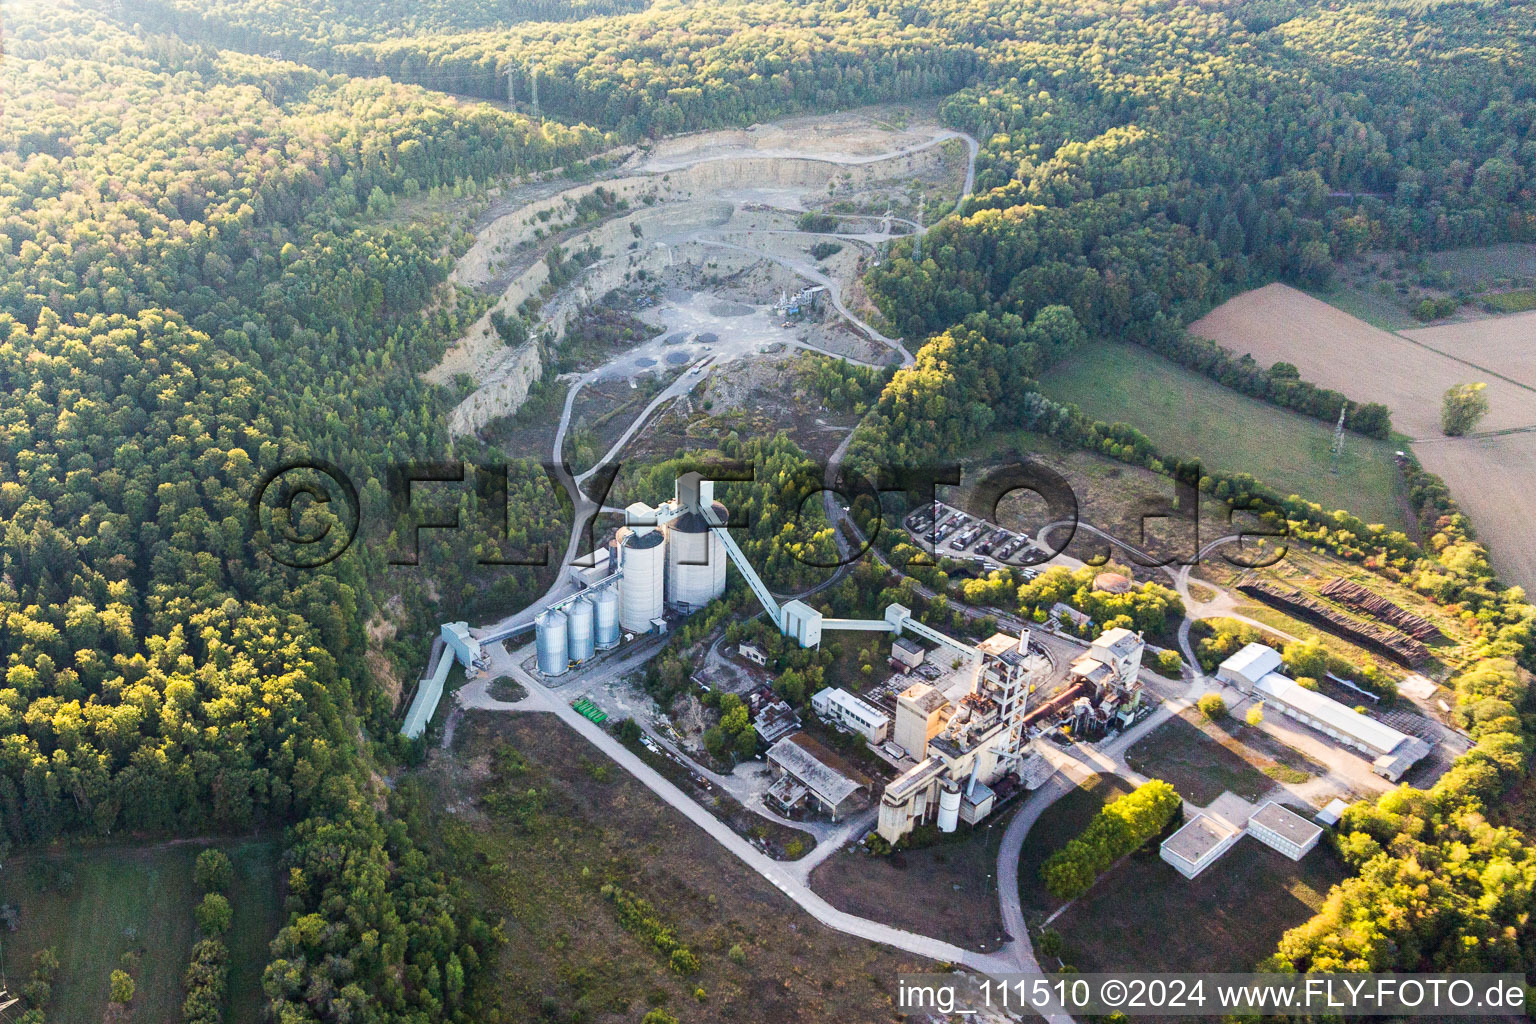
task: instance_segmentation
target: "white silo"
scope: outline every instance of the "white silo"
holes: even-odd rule
[[[939,794],[939,805],[937,815],[937,825],[941,833],[952,833],[957,829],[961,798],[960,786],[951,780],[946,780],[941,786]]]
[[[726,554],[723,540],[705,516],[696,510],[690,510],[675,519],[667,526],[667,562],[666,599],[668,604],[686,611],[696,610],[724,594]],[[722,524],[727,521],[728,512],[720,502],[713,502],[711,508],[715,522]]]
[[[549,610],[536,618],[536,641],[537,663],[539,671],[546,676],[558,676],[565,673],[569,666],[567,635],[567,616],[558,610]]]
[[[647,520],[654,518],[654,511],[642,503],[636,503],[625,510],[630,524],[619,531],[620,566],[624,575],[619,582],[619,621],[624,630],[639,633],[649,632],[654,619],[662,617],[664,608],[665,571],[665,535]]]
[[[578,663],[584,662],[592,657],[594,652],[594,612],[592,603],[584,597],[578,599],[567,607],[569,656],[572,661]]]
[[[595,616],[595,645],[598,650],[606,650],[617,646],[619,642],[619,597],[617,587],[609,586],[602,589],[594,598]]]

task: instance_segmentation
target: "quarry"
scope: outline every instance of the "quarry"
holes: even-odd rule
[[[735,131],[698,133],[626,152],[603,178],[557,190],[551,181],[509,190],[495,201],[474,229],[474,242],[453,268],[449,283],[494,299],[426,378],[435,383],[469,388],[450,415],[450,433],[468,435],[519,409],[582,310],[618,290],[659,337],[588,372],[585,380],[633,378],[709,353],[716,365],[812,350],[866,365],[906,364],[911,352],[868,322],[874,310],[854,307],[853,286],[884,244],[947,212],[970,187],[976,142],[919,117],[901,129],[881,122],[877,111],[796,120]],[[676,348],[678,333],[692,345]]]

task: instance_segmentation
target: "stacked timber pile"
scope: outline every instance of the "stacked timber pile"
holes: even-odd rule
[[[1355,611],[1369,615],[1398,629],[1421,641],[1428,642],[1444,638],[1442,632],[1429,620],[1409,612],[1398,605],[1357,583],[1337,577],[1321,589],[1321,594]]]
[[[1302,591],[1284,588],[1262,581],[1239,583],[1238,590],[1306,620],[1322,626],[1346,639],[1386,655],[1409,667],[1428,659],[1430,653],[1427,647],[1420,641],[1383,625],[1356,619]]]

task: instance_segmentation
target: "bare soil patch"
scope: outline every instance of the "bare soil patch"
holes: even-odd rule
[[[812,874],[812,888],[841,910],[939,938],[978,951],[994,951],[1002,944],[1004,931],[998,903],[996,871],[998,849],[1010,815],[1001,815],[987,826],[956,833],[933,846],[876,857],[850,848],[819,865]]]
[[[1532,388],[1536,388],[1536,311],[1452,324],[1401,331],[1404,336],[1442,353],[1467,363],[1478,365]],[[1529,422],[1536,425],[1536,395],[1530,395],[1526,411]]]
[[[1536,494],[1536,431],[1504,435],[1415,445],[1415,452],[1424,468],[1442,477],[1474,523],[1479,539],[1489,548],[1490,560],[1504,582],[1524,586],[1529,591],[1536,587],[1536,525],[1529,508],[1532,494]],[[1536,395],[1529,411],[1536,416]]]
[[[1233,298],[1191,326],[1191,332],[1217,342],[1237,354],[1250,354],[1263,366],[1286,361],[1296,366],[1305,380],[1341,391],[1358,402],[1382,401],[1391,409],[1395,428],[1416,438],[1442,437],[1439,417],[1441,396],[1453,385],[1487,378],[1477,368],[1400,336],[1371,326],[1317,299],[1282,284],[1272,284]],[[1490,412],[1480,427],[1485,431],[1530,426],[1536,406],[1536,393],[1497,378],[1487,381]]]

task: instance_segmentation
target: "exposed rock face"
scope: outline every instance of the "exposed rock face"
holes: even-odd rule
[[[792,131],[765,125],[758,130],[711,133],[659,143],[650,155],[635,154],[626,163],[630,176],[578,185],[520,207],[486,224],[448,278],[451,284],[473,288],[489,288],[519,260],[528,264],[508,282],[490,311],[476,321],[425,377],[433,383],[451,386],[459,375],[468,374],[478,387],[449,416],[450,435],[461,436],[478,431],[497,418],[515,413],[543,372],[542,353],[558,346],[581,306],[622,285],[638,270],[659,271],[671,263],[674,253],[655,239],[729,223],[736,205],[717,196],[732,189],[782,188],[823,191],[834,178],[857,184],[918,174],[942,164],[946,157],[940,139],[903,135],[897,146],[928,146],[881,156],[875,148],[890,135],[848,136],[850,148],[838,148],[845,126],[831,129],[824,154],[797,155]],[[538,248],[527,246],[562,230],[577,202],[601,188],[630,204],[631,212],[612,218],[562,243],[568,254],[595,246],[602,254],[572,285],[544,305],[526,343],[513,347],[506,345],[491,323],[493,312],[515,319],[523,303],[543,296],[550,274]]]

